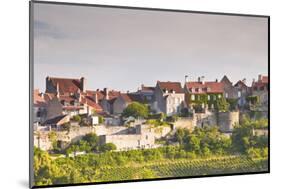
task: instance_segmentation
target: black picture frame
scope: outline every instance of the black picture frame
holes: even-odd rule
[[[70,186],[93,185],[105,184],[120,183],[140,182],[149,181],[156,181],[167,180],[182,179],[197,178],[214,177],[231,176],[244,175],[261,174],[270,173],[270,15],[247,14],[233,13],[219,12],[197,11],[187,10],[169,9],[142,7],[121,6],[111,5],[94,4],[78,3],[61,2],[51,1],[35,1],[31,0],[29,3],[29,188],[38,188],[59,187]],[[268,147],[269,151],[268,158],[268,171],[259,172],[239,173],[207,175],[194,176],[174,177],[156,178],[152,179],[130,180],[125,180],[104,182],[84,183],[75,183],[54,185],[34,186],[33,183],[34,178],[33,171],[33,92],[34,86],[33,82],[34,78],[33,76],[34,72],[33,68],[34,62],[33,56],[34,54],[34,48],[33,39],[34,35],[33,30],[33,4],[50,4],[54,5],[75,6],[97,7],[104,8],[113,8],[120,9],[139,10],[154,11],[171,12],[192,13],[197,14],[220,15],[238,16],[249,17],[255,17],[266,18],[268,21],[268,94],[268,125],[269,123],[268,132]]]

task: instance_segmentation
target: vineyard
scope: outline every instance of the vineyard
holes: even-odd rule
[[[183,159],[177,160],[171,160],[162,162],[145,164],[137,164],[133,166],[122,167],[106,168],[102,168],[98,170],[95,176],[95,182],[114,181],[122,180],[143,179],[157,178],[174,177],[202,176],[205,175],[228,174],[235,173],[252,172],[256,172],[267,171],[268,167],[267,168],[268,163],[267,160],[253,160],[247,157],[227,156],[229,157],[224,157],[205,159],[187,160]]]

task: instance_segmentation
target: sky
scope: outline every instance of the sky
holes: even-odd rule
[[[86,78],[86,87],[93,90],[106,88],[124,91],[135,91],[143,84],[150,86],[155,86],[157,81],[176,81],[184,83],[185,75],[188,75],[188,80],[196,80],[200,76],[204,76],[206,81],[220,80],[226,74],[233,83],[246,78],[247,84],[251,84],[253,78],[257,79],[258,74],[268,75],[268,35],[267,18],[187,13],[109,8],[77,6],[35,3],[34,12],[34,88],[38,88],[45,92],[45,77]]]

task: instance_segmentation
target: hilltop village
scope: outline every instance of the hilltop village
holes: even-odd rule
[[[247,86],[245,79],[232,83],[226,75],[221,80],[209,81],[205,81],[204,77],[200,77],[195,81],[189,81],[187,76],[184,83],[167,81],[157,81],[155,86],[151,86],[141,85],[137,91],[124,93],[120,91],[108,88],[92,90],[86,86],[87,82],[85,78],[64,78],[46,77],[46,88],[44,92],[35,89],[33,93],[33,110],[34,146],[46,151],[54,149],[54,142],[51,136],[54,132],[56,135],[56,144],[60,149],[64,149],[87,134],[94,133],[98,136],[101,144],[113,143],[118,151],[135,149],[156,148],[165,145],[160,141],[164,141],[171,145],[176,145],[173,141],[173,134],[180,128],[185,128],[191,130],[197,127],[214,126],[218,127],[219,131],[223,133],[227,136],[230,136],[235,125],[239,123],[244,115],[250,116],[253,119],[262,117],[268,119],[268,76],[258,75],[258,78],[253,80],[251,86]],[[267,130],[258,131],[254,131],[263,134],[267,134]]]

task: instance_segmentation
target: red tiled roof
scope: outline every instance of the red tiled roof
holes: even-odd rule
[[[86,93],[87,96],[90,96],[95,97],[95,94],[99,95],[98,96],[98,100],[101,100],[105,98],[105,92],[102,90],[97,91],[87,90]],[[120,95],[120,91],[111,90],[109,91],[108,92],[108,99],[110,100],[116,98]]]
[[[155,87],[150,86],[146,86],[142,85],[141,87],[141,91],[148,92],[153,92],[155,89]]]
[[[75,100],[75,97],[74,97],[67,95],[60,95],[59,98],[60,101],[71,102]]]
[[[261,76],[261,79],[257,81],[252,83],[252,87],[261,87],[268,86],[268,76]]]
[[[63,94],[70,93],[75,93],[79,91],[79,90],[82,91],[82,84],[80,79],[64,78],[59,78],[49,77],[49,78],[55,88],[56,87],[58,83],[59,87],[59,93]]]
[[[132,100],[129,95],[125,93],[121,93],[120,95],[124,100],[125,101],[129,103],[133,101]]]
[[[40,89],[35,89],[33,92],[33,102],[34,106],[38,107],[42,107],[46,106],[46,104],[45,100],[43,96],[41,96],[41,94],[39,90]]]
[[[167,81],[169,82],[163,82],[157,81],[158,86],[159,86],[162,91],[167,90],[170,92],[171,91],[175,91],[175,93],[183,93],[183,88],[182,90],[181,83],[179,82],[173,82]]]
[[[211,93],[223,93],[223,84],[219,82],[188,82],[185,84],[190,93],[198,94]],[[197,91],[196,90],[196,89],[201,89]],[[192,91],[190,90],[193,89]]]
[[[84,97],[82,97],[81,101],[82,103],[87,105],[91,107],[97,112],[101,112],[103,110],[101,106],[97,103],[96,103],[92,97],[86,96]]]

